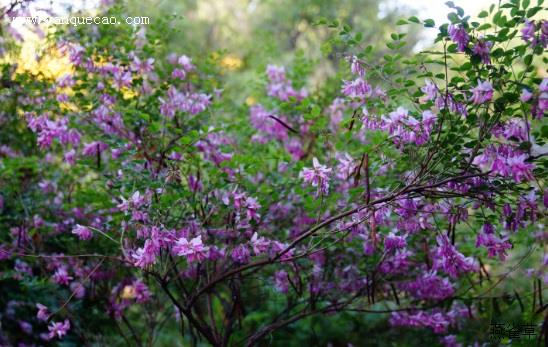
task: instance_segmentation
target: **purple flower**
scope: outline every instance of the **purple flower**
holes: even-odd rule
[[[263,237],[259,237],[256,231],[252,236],[250,242],[250,243],[255,254],[256,255],[258,255],[264,253],[268,250],[269,247],[271,242]]]
[[[16,259],[14,267],[14,270],[19,274],[26,274],[30,276],[32,276],[32,269],[29,264],[25,262],[18,259]]]
[[[62,266],[57,269],[52,278],[53,278],[54,282],[61,285],[68,285],[73,278],[74,277],[70,276],[65,266]]]
[[[336,177],[342,180],[346,180],[355,173],[357,166],[354,159],[347,153],[336,153],[336,157],[339,162],[336,168]]]
[[[450,25],[448,29],[448,32],[452,41],[456,43],[458,47],[458,51],[463,52],[467,46],[469,41],[469,37],[465,28],[461,25]]]
[[[267,76],[271,82],[276,83],[281,83],[286,81],[285,69],[284,67],[280,67],[270,64],[266,67],[266,72]]]
[[[393,326],[422,327],[429,327],[436,333],[445,333],[451,324],[451,318],[442,312],[433,310],[432,312],[419,311],[418,313],[398,312],[393,312],[390,318],[390,324]]]
[[[192,63],[192,59],[185,55],[183,55],[178,58],[177,63],[183,67],[185,71],[192,71],[195,67]]]
[[[146,284],[139,280],[135,280],[132,285],[133,289],[135,293],[135,298],[138,303],[143,303],[149,300],[151,296],[151,294]]]
[[[541,31],[540,38],[540,42],[543,48],[546,48],[548,44],[548,21],[546,20],[542,20],[541,25]]]
[[[211,104],[211,96],[201,93],[196,93],[188,92],[184,93],[180,92],[174,87],[170,87],[167,93],[168,100],[160,99],[160,113],[169,118],[174,118],[175,112],[180,111],[195,115],[205,110]]]
[[[352,73],[361,77],[364,77],[365,75],[365,69],[362,62],[355,56],[353,56],[349,58],[349,59],[351,66],[351,71]]]
[[[511,243],[507,241],[507,237],[502,239],[498,237],[493,233],[482,232],[478,234],[476,242],[476,247],[483,246],[487,248],[489,257],[494,257],[498,255],[501,260],[505,260],[506,256],[506,250],[512,248]]]
[[[70,87],[74,86],[75,82],[71,74],[64,74],[64,75],[58,78],[57,81],[57,86],[61,88]]]
[[[190,191],[191,191],[195,193],[201,191],[203,188],[203,186],[200,180],[201,179],[199,179],[192,175],[189,175],[188,178],[188,183]]]
[[[535,24],[533,21],[526,20],[524,24],[524,26],[521,30],[522,35],[522,39],[526,42],[533,42],[535,37],[535,33],[536,29]]]
[[[138,57],[134,57],[131,67],[132,71],[138,72],[142,74],[145,74],[150,72],[153,70],[154,58],[149,58],[143,61],[141,61]]]
[[[251,197],[247,197],[245,203],[247,218],[248,220],[252,220],[259,221],[260,216],[261,215],[256,212],[261,208],[261,206],[257,201],[256,199]]]
[[[29,323],[25,321],[19,321],[19,326],[23,332],[24,332],[29,335],[31,335],[33,331],[32,325]]]
[[[127,71],[125,72],[120,70],[115,72],[113,77],[114,77],[114,83],[115,88],[120,89],[124,87],[128,87],[130,86],[132,81],[132,77],[131,72]]]
[[[507,158],[507,164],[511,172],[514,179],[517,183],[521,182],[524,178],[527,182],[527,180],[531,180],[534,178],[531,172],[532,169],[534,169],[534,165],[526,162],[527,157],[526,153],[521,155],[514,156]]]
[[[493,89],[491,83],[487,81],[483,81],[478,80],[478,86],[474,87],[471,91],[472,95],[470,99],[474,104],[482,104],[491,100],[493,96]]]
[[[46,321],[48,321],[47,320],[49,316],[48,308],[46,306],[39,303],[37,303],[36,306],[38,309],[37,315],[36,316],[39,320]]]
[[[274,278],[275,286],[276,290],[277,290],[282,293],[286,293],[288,292],[289,282],[289,278],[287,272],[283,270],[282,270],[275,272]]]
[[[82,299],[85,295],[86,291],[84,286],[82,283],[78,282],[72,282],[69,287],[74,294],[76,299]]]
[[[186,78],[186,73],[184,69],[179,69],[177,68],[173,70],[171,75],[173,78],[177,78],[183,80]]]
[[[386,236],[384,242],[384,246],[386,251],[389,251],[397,249],[402,249],[406,247],[407,246],[406,237],[404,236],[399,236],[397,235],[393,232],[392,232]]]
[[[530,180],[534,178],[531,171],[534,169],[534,165],[530,163],[525,162],[527,155],[522,153],[508,145],[500,145],[498,146],[490,146],[485,149],[484,153],[475,157],[472,163],[480,167],[483,171],[487,171],[491,170],[493,175],[497,174],[506,177],[513,177],[516,182],[520,183],[523,179]]]
[[[454,287],[448,279],[440,277],[434,272],[428,272],[418,277],[413,281],[405,283],[401,286],[404,289],[417,299],[428,300],[442,300],[453,295],[455,291]]]
[[[96,156],[100,153],[104,151],[109,147],[107,144],[100,141],[95,141],[93,142],[84,144],[83,152],[82,153],[87,156]]]
[[[92,238],[93,236],[93,234],[91,230],[87,227],[77,224],[75,228],[72,230],[72,234],[74,234],[78,236],[80,240],[88,240]]]
[[[426,101],[435,100],[437,95],[437,87],[432,81],[427,79],[426,81],[425,79],[425,84],[421,89],[421,91],[426,95],[420,100],[422,101]]]
[[[302,178],[305,182],[310,184],[314,187],[318,187],[318,194],[328,194],[329,184],[329,178],[328,174],[332,171],[332,169],[320,164],[317,158],[315,156],[313,159],[313,168],[303,168],[299,175],[299,178]]]
[[[232,250],[231,255],[232,260],[236,262],[237,263],[244,264],[249,262],[250,254],[249,248],[246,246],[242,244],[241,244],[237,246]]]
[[[390,273],[394,274],[403,273],[409,269],[410,263],[410,257],[412,254],[411,252],[405,249],[396,249],[396,252],[392,256],[388,258],[381,264],[380,268],[381,272],[386,273],[386,274]]]
[[[483,63],[487,65],[491,64],[490,57],[490,50],[494,44],[490,41],[478,40],[474,46],[472,50],[474,54],[479,55]]]
[[[194,262],[200,262],[207,259],[209,251],[209,247],[205,246],[202,241],[201,236],[198,236],[189,241],[184,237],[177,240],[173,248],[174,253],[179,256],[185,256],[189,263]]]
[[[523,90],[522,88],[522,92],[520,96],[520,100],[523,102],[527,102],[532,98],[533,94],[533,93],[528,90],[524,88]]]
[[[433,270],[442,270],[453,278],[457,278],[459,274],[466,272],[474,272],[477,268],[476,264],[472,258],[463,256],[451,243],[447,236],[448,235],[441,235],[437,237],[438,246],[434,253]]]
[[[63,157],[65,162],[69,164],[70,165],[74,165],[75,163],[76,152],[74,149],[68,150],[70,151],[65,152]]]
[[[63,323],[59,322],[52,322],[48,328],[49,332],[48,339],[52,339],[56,337],[61,338],[66,335],[68,331],[70,328],[70,322],[67,318]]]
[[[439,339],[441,343],[444,347],[462,347],[462,344],[458,343],[455,335],[449,335]]]
[[[283,101],[288,101],[290,97],[295,97],[298,101],[303,99],[307,96],[307,92],[303,87],[300,91],[296,91],[292,86],[291,80],[287,79],[285,73],[285,68],[272,65],[268,65],[266,71],[267,76],[271,82],[267,86],[267,93],[269,96],[277,98]]]
[[[372,93],[372,87],[361,77],[359,77],[353,81],[343,81],[342,93],[346,96],[353,98],[357,98],[362,99],[366,97],[370,97]]]
[[[151,239],[147,239],[143,247],[137,249],[132,255],[134,261],[134,265],[141,268],[145,268],[155,263],[156,262],[156,258],[159,252],[158,248]]]
[[[271,139],[285,140],[288,139],[288,134],[287,130],[279,121],[286,123],[288,121],[284,116],[272,114],[272,113],[267,111],[262,105],[258,104],[252,106],[249,113],[251,124],[258,130],[266,134],[265,139],[267,141]],[[275,117],[281,121],[274,120],[271,116]]]

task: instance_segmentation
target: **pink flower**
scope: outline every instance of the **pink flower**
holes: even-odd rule
[[[67,334],[67,333],[70,328],[70,322],[67,318],[63,323],[59,322],[52,322],[50,326],[48,326],[49,333],[48,338],[48,339],[52,339],[56,337],[61,338]]]
[[[527,155],[523,154],[522,155],[512,156],[507,159],[507,164],[511,171],[512,175],[514,179],[517,183],[521,182],[523,179],[528,180],[532,180],[533,178],[531,171],[534,167],[534,164],[526,163]]]
[[[320,164],[317,158],[315,156],[313,159],[313,168],[303,168],[299,175],[299,178],[302,178],[305,182],[310,184],[314,187],[318,187],[318,196],[320,193],[325,194],[329,193],[328,192],[329,186],[329,178],[328,174],[332,171],[332,169]]]
[[[69,274],[66,268],[67,267],[61,266],[63,267],[58,268],[54,274],[53,277],[54,282],[61,285],[68,285],[69,283],[73,278],[72,276],[69,276]]]
[[[175,246],[173,247],[173,251],[176,255],[181,256],[185,256],[188,262],[202,261],[206,259],[209,252],[209,248],[202,243],[201,235],[196,237],[189,241],[184,237],[177,240]]]
[[[48,320],[49,314],[48,309],[46,306],[39,303],[37,303],[36,306],[38,309],[37,315],[36,316],[39,320],[46,321]]]
[[[92,238],[93,236],[93,234],[91,230],[87,227],[77,224],[75,228],[72,230],[72,234],[74,234],[78,236],[80,240],[88,240]]]
[[[134,260],[134,265],[141,268],[145,268],[155,263],[156,261],[156,257],[159,252],[158,248],[151,239],[147,239],[143,247],[137,249],[132,256]]]

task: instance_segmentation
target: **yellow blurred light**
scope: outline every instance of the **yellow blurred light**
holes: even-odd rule
[[[45,40],[34,37],[28,37],[21,45],[21,50],[17,56],[12,57],[11,61],[17,63],[17,68],[16,73],[30,73],[34,75],[42,75],[46,78],[56,79],[66,74],[72,73],[73,69],[67,57],[61,55],[57,49],[53,47],[44,50],[38,57],[37,52],[40,52],[40,48],[45,46],[46,44]]]
[[[236,70],[242,67],[243,63],[242,59],[239,58],[235,56],[224,56],[220,62],[220,66],[226,69],[231,71]]]
[[[256,103],[256,99],[254,97],[250,96],[248,96],[245,101],[248,106],[251,106],[255,104]]]
[[[122,94],[124,99],[131,99],[137,96],[137,93],[133,90],[126,87],[123,87],[121,90]]]
[[[121,295],[119,296],[123,299],[132,299],[136,297],[136,292],[134,287],[130,285],[126,285],[123,289]]]

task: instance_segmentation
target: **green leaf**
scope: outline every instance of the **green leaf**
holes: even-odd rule
[[[415,23],[420,24],[420,20],[415,16],[412,16],[408,18],[409,21]]]
[[[454,24],[454,23],[458,23],[460,20],[456,13],[455,13],[452,12],[448,14],[447,17],[450,21],[450,22]]]
[[[409,23],[404,19],[399,19],[396,23],[396,25],[405,25]]]
[[[311,115],[315,118],[319,116],[321,112],[321,108],[319,106],[315,105],[312,109],[311,111]]]
[[[424,21],[424,26],[427,27],[435,27],[435,21],[431,19],[427,19],[425,20]]]
[[[531,17],[532,17],[536,14],[541,10],[542,10],[542,7],[538,6],[540,7],[534,7],[528,10],[526,16],[530,18]]]
[[[489,15],[487,11],[481,11],[478,16],[480,18],[485,18]]]

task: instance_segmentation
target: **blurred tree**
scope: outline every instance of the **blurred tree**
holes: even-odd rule
[[[229,1],[209,0],[185,0],[181,1],[169,0],[129,0],[129,12],[137,16],[151,16],[151,23],[174,16],[180,18],[172,22],[174,31],[166,33],[167,47],[175,52],[189,54],[217,50],[224,53],[219,62],[227,71],[237,71],[237,74],[227,74],[225,84],[227,90],[234,90],[229,86],[238,85],[235,101],[242,102],[256,86],[257,71],[263,73],[266,63],[285,64],[297,52],[302,52],[301,57],[319,67],[309,82],[313,87],[335,73],[335,67],[340,59],[337,47],[322,48],[322,44],[331,34],[327,27],[313,25],[321,18],[336,19],[351,26],[357,32],[363,32],[363,46],[372,45],[383,48],[390,39],[390,33],[394,31],[394,24],[399,17],[413,15],[412,9],[402,6],[398,8],[382,7],[383,0],[345,0],[337,1],[315,0],[233,0]],[[406,38],[408,43],[404,50],[405,54],[419,41],[419,29],[411,28]],[[384,54],[379,49],[379,57]]]

